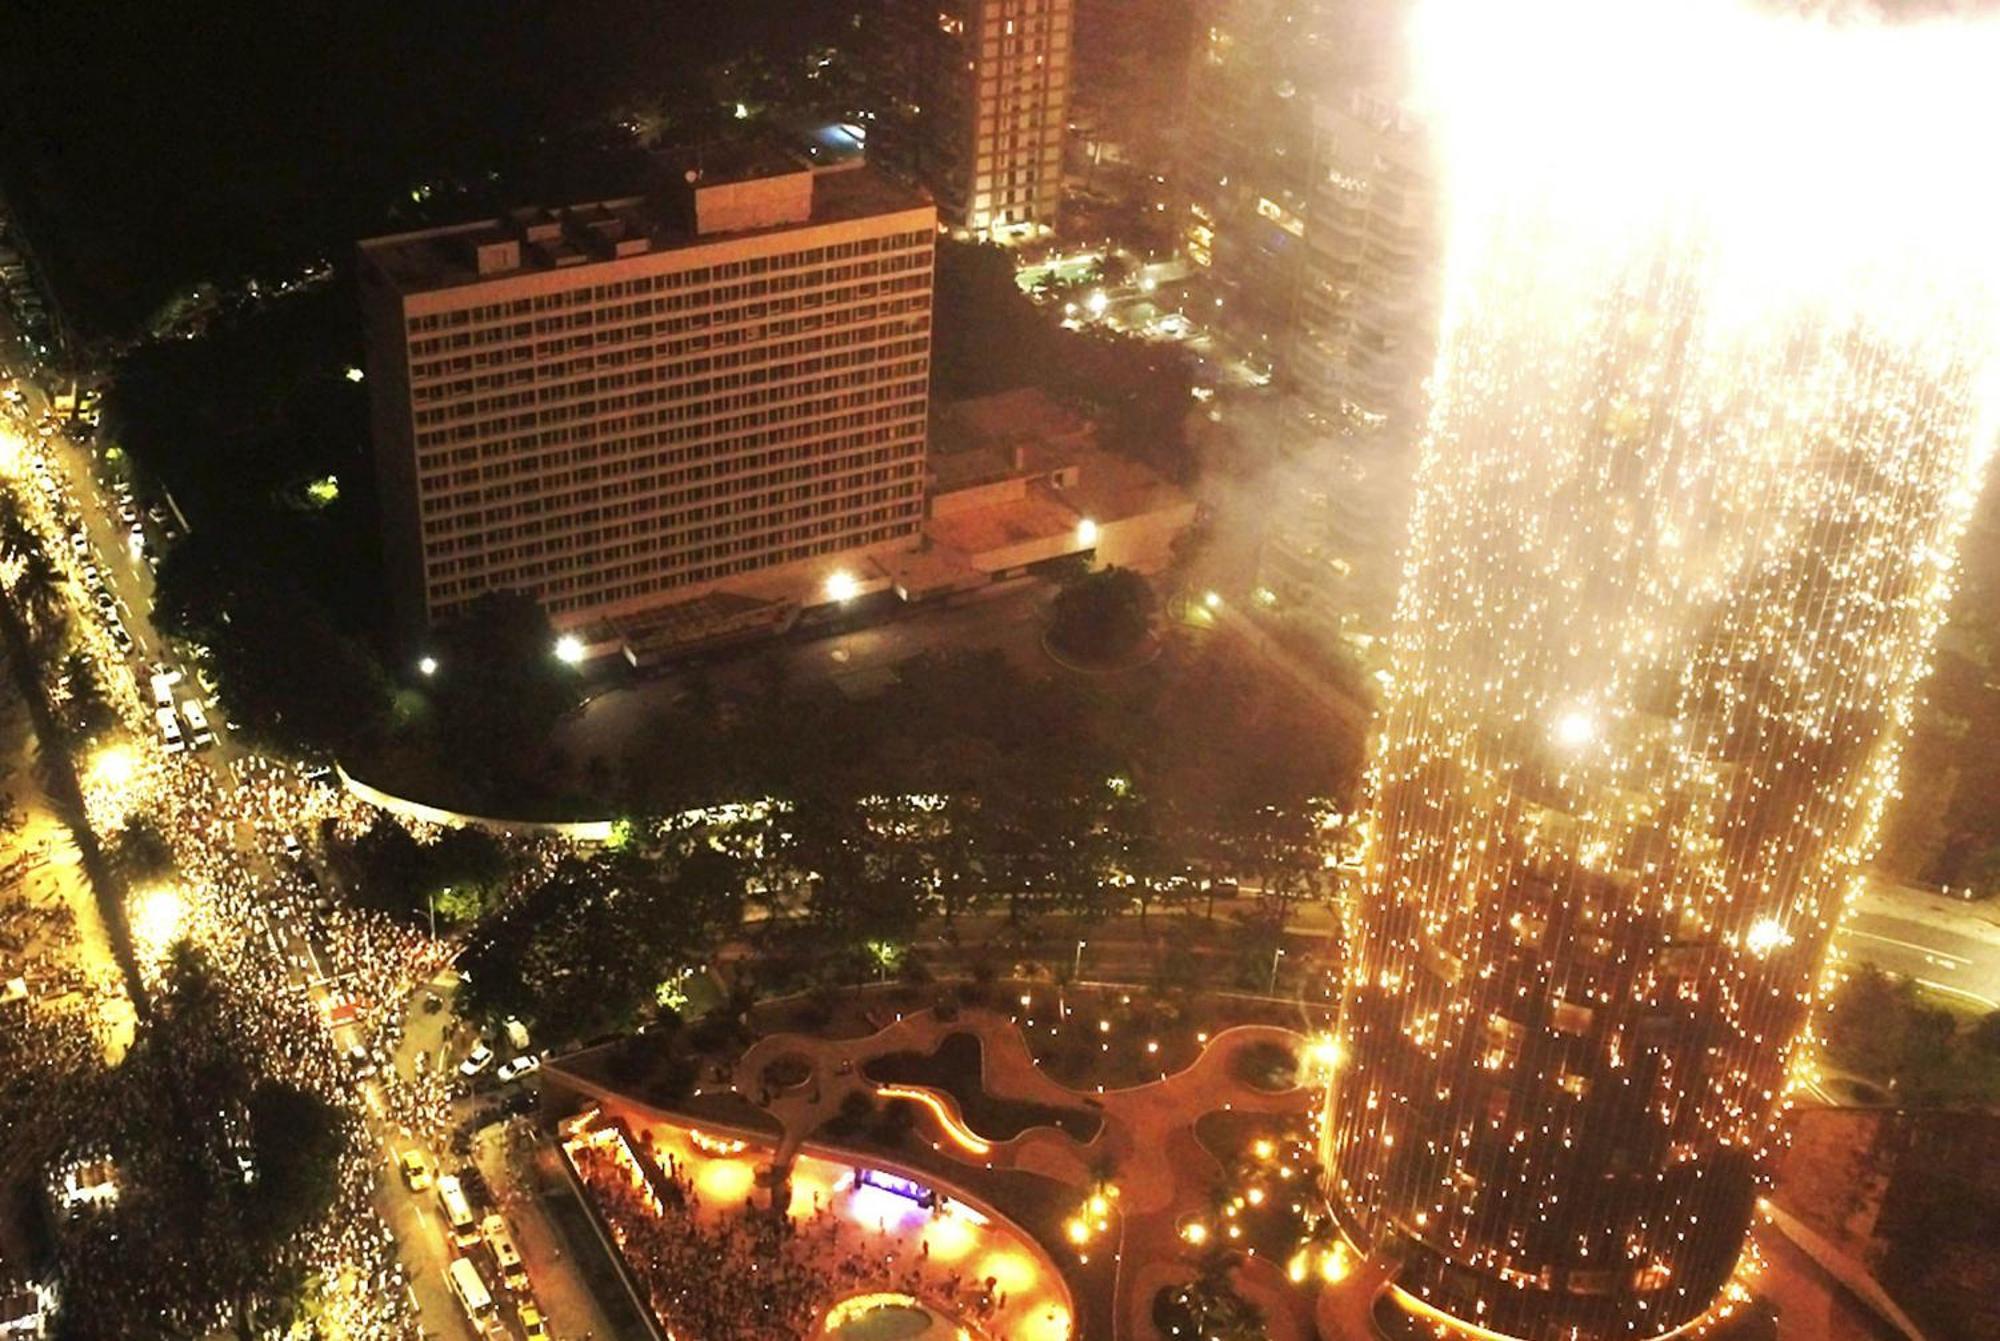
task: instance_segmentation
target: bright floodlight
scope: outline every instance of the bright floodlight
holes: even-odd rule
[[[130,783],[135,775],[138,759],[131,745],[117,744],[103,747],[92,758],[86,774],[88,782],[112,788],[120,788]]]
[[[828,577],[825,584],[825,593],[829,601],[844,604],[853,600],[860,594],[860,583],[854,575],[845,571],[837,571]]]
[[[1097,318],[1104,316],[1109,306],[1109,297],[1103,290],[1095,290],[1088,296],[1086,303],[1087,309],[1092,317]]]
[[[1762,958],[1793,943],[1793,938],[1782,923],[1774,917],[1764,917],[1752,924],[1745,936],[1745,946],[1753,955]]]
[[[421,674],[427,677],[432,676],[437,672],[439,664],[435,656],[425,655],[418,660],[417,667]],[[557,654],[560,657],[564,656],[559,642]]]
[[[365,374],[362,368],[355,366],[349,366],[345,372],[345,378],[352,383],[361,383],[365,378]]]
[[[171,887],[160,887],[137,894],[130,912],[130,924],[135,937],[143,946],[156,954],[178,938],[186,916],[186,905],[182,893]]]
[[[1587,744],[1596,736],[1596,723],[1589,713],[1581,710],[1571,710],[1558,717],[1552,730],[1556,743],[1566,749],[1577,749]]]
[[[1095,546],[1099,537],[1099,528],[1097,523],[1092,519],[1086,517],[1080,520],[1076,529],[1076,537],[1079,544],[1085,547]]]
[[[557,659],[565,664],[574,665],[581,663],[585,656],[585,649],[581,640],[574,635],[565,634],[558,638],[554,648],[554,653]]]

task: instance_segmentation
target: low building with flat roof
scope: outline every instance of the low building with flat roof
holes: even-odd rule
[[[1143,464],[1098,448],[1094,424],[1037,389],[1023,389],[944,406],[935,425],[930,516],[923,530],[930,550],[954,557],[961,567],[989,579],[1014,575],[1051,562],[1081,557],[1090,567],[1117,566],[1152,574],[1171,562],[1173,541],[1195,521],[1196,505],[1188,495]]]

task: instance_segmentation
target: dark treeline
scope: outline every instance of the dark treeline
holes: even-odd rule
[[[589,194],[617,178],[636,142],[620,121],[684,141],[723,131],[735,101],[801,83],[807,52],[850,25],[850,6],[793,0],[706,5],[663,0],[369,0],[265,7],[213,0],[166,6],[130,0],[77,0],[59,5],[13,7],[0,64],[9,196],[53,269],[65,308],[95,334],[124,334],[187,285],[280,275],[315,257],[343,258],[355,238],[533,198]],[[787,102],[839,101],[838,82],[826,73]]]

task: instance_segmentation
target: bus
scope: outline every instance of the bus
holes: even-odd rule
[[[477,1332],[484,1334],[497,1313],[494,1301],[474,1262],[468,1258],[458,1257],[451,1261],[445,1272],[448,1285]]]
[[[172,707],[161,707],[156,710],[156,719],[166,752],[170,754],[181,752],[185,748],[179,721]]]
[[[435,1179],[439,1198],[449,1226],[454,1244],[461,1249],[475,1247],[480,1241],[479,1227],[456,1175],[446,1174]]]
[[[518,1292],[525,1291],[529,1283],[522,1257],[512,1238],[504,1218],[498,1212],[487,1215],[481,1224],[481,1233],[491,1252],[502,1284],[507,1289]]]
[[[187,726],[190,747],[198,750],[214,744],[214,737],[201,704],[198,699],[188,698],[181,705],[181,712]]]

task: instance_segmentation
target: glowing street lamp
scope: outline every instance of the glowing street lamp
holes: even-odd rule
[[[187,911],[185,900],[178,890],[168,885],[140,893],[134,901],[130,916],[132,930],[141,944],[156,951],[162,950],[176,939],[183,925]]]
[[[574,635],[565,635],[558,638],[554,648],[554,654],[558,660],[567,665],[579,665],[585,658],[585,649],[583,643]]]
[[[1086,517],[1079,521],[1076,530],[1076,538],[1079,544],[1086,548],[1093,547],[1097,544],[1099,536],[1099,526],[1093,519]]]
[[[1208,590],[1203,597],[1203,603],[1206,608],[1212,611],[1219,609],[1223,603],[1221,595],[1216,590]]]
[[[840,604],[846,604],[861,595],[860,581],[852,574],[842,570],[832,574],[826,579],[825,590],[828,601]]]
[[[1555,722],[1553,732],[1556,743],[1566,749],[1577,749],[1588,744],[1595,738],[1597,731],[1596,723],[1586,711],[1572,710],[1562,714]]]
[[[86,775],[89,782],[111,788],[121,788],[130,783],[136,774],[137,758],[131,746],[123,744],[105,746],[93,756]]]
[[[434,676],[440,666],[435,656],[425,655],[418,660],[417,668],[422,675],[426,677]],[[562,657],[561,645],[558,644],[557,656]]]

